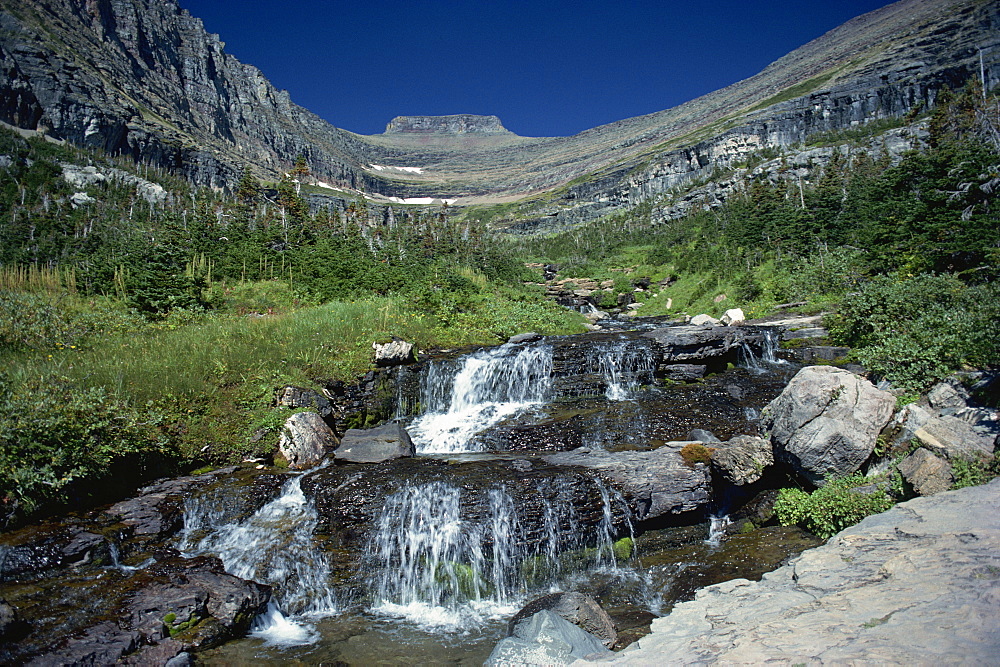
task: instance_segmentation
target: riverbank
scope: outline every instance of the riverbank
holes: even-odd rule
[[[652,633],[604,663],[625,665],[761,663],[775,661],[791,663],[996,664],[1000,655],[1000,479],[988,484],[910,500],[846,530],[754,583],[740,578],[701,589],[694,600],[678,604],[669,615],[653,621]]]

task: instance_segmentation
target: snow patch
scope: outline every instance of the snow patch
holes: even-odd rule
[[[419,174],[424,174],[424,168],[418,167],[389,166],[373,164],[369,166],[376,171],[391,171],[408,173]]]

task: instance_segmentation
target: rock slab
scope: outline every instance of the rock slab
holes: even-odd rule
[[[602,663],[635,665],[668,664],[760,664],[768,662],[819,664],[997,664],[1000,644],[1000,479],[985,485],[914,499],[853,526],[756,582],[738,579],[703,588],[694,600],[678,604],[668,616],[653,621],[651,634]]]
[[[335,460],[353,463],[378,463],[398,458],[411,457],[415,455],[415,448],[406,430],[398,424],[392,423],[373,429],[350,429],[346,431],[340,446],[334,453]]]

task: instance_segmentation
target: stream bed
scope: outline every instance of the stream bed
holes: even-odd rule
[[[198,663],[481,664],[506,631],[507,620],[528,601],[551,592],[572,590],[592,594],[617,622],[620,648],[647,633],[650,621],[703,586],[738,577],[755,579],[820,541],[795,528],[757,525],[744,506],[768,491],[766,482],[741,490],[720,485],[704,464],[684,464],[677,452],[692,429],[706,429],[723,441],[737,435],[755,435],[758,413],[781,389],[797,368],[776,358],[776,336],[769,330],[736,327],[710,338],[703,330],[636,329],[547,339],[430,357],[416,368],[388,370],[392,386],[390,413],[411,432],[418,456],[375,464],[325,463],[301,473],[246,469],[217,473],[208,480],[166,481],[153,528],[125,528],[107,515],[68,518],[0,539],[0,568],[6,597],[32,631],[0,655],[10,662],[45,653],[98,617],[111,623],[124,601],[134,599],[144,580],[163,581],[165,563],[220,562],[226,573],[272,587],[268,609],[253,620],[247,636],[196,652]],[[551,454],[571,451],[577,461],[613,458],[653,462],[650,475],[669,474],[696,486],[682,501],[651,514],[648,497],[603,468],[561,463]],[[97,546],[67,569],[53,554],[82,538]],[[50,549],[40,534],[73,535]],[[671,380],[677,369],[696,378]]]

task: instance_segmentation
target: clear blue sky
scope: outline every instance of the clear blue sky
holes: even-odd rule
[[[669,108],[757,73],[769,63],[853,17],[890,3],[883,0],[718,0],[711,2],[662,0],[623,2],[536,0],[495,1],[291,0],[179,0],[180,5],[204,20],[207,31],[220,34],[228,53],[261,69],[276,87],[288,90],[294,102],[309,109],[336,126],[363,134],[377,134],[396,115],[495,114],[508,129],[524,136],[566,136],[609,122]]]

